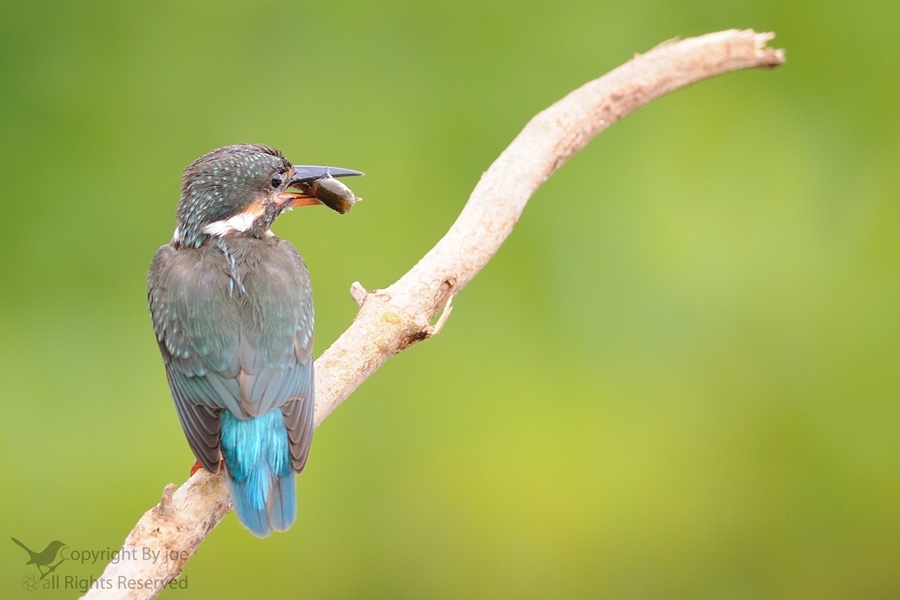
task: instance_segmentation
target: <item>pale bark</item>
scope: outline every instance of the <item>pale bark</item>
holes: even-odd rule
[[[316,362],[316,422],[317,426],[387,359],[415,343],[436,334],[449,312],[447,305],[486,264],[509,235],[533,192],[557,169],[606,127],[657,97],[706,78],[745,68],[780,66],[784,61],[783,51],[765,47],[774,34],[729,30],[661,45],[576,90],[534,117],[483,175],[461,213],[446,235],[406,274],[386,289],[367,292],[356,282],[350,292],[361,308],[352,324]],[[85,598],[153,598],[160,590],[159,584],[173,581],[207,535],[232,508],[222,474],[213,477],[202,469],[177,490],[169,483],[159,505],[145,513],[125,541],[121,560],[109,565]],[[168,560],[141,559],[156,552],[168,553]],[[145,581],[143,589],[130,589],[121,583]],[[445,313],[434,327],[430,324],[443,308]]]

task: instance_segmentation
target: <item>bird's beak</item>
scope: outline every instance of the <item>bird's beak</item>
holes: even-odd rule
[[[362,172],[344,168],[321,166],[311,166],[301,165],[294,167],[286,188],[279,196],[279,201],[287,208],[298,206],[306,206],[323,204],[342,214],[348,212],[358,199],[348,187],[335,178],[353,176],[363,176]]]

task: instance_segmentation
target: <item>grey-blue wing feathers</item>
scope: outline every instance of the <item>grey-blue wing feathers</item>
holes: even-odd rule
[[[200,463],[209,471],[218,472],[220,456],[221,411],[227,410],[239,419],[261,416],[277,408],[281,410],[288,433],[293,470],[300,473],[307,459],[313,428],[314,386],[312,353],[313,309],[307,268],[291,243],[275,238],[234,240],[227,244],[186,247],[162,246],[154,258],[149,276],[149,303],[153,322],[179,418],[191,448]]]

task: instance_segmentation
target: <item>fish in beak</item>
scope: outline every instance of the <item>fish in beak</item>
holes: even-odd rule
[[[357,201],[361,200],[344,184],[337,179],[338,177],[361,176],[365,174],[359,171],[336,167],[300,165],[294,167],[285,189],[279,196],[279,202],[286,208],[323,204],[341,214],[347,213]]]

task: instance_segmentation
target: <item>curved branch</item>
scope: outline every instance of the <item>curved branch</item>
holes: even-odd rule
[[[446,235],[412,269],[387,289],[367,292],[356,282],[350,292],[361,308],[352,324],[316,362],[316,422],[317,426],[386,360],[413,344],[436,334],[449,312],[448,302],[482,269],[507,238],[533,192],[566,161],[609,125],[659,96],[704,79],[744,68],[780,66],[784,61],[783,51],[765,47],[774,34],[730,30],[674,42],[667,42],[578,89],[534,117],[480,179],[463,210]],[[206,536],[232,508],[222,474],[213,476],[201,469],[176,491],[171,483],[166,487],[160,504],[146,512],[124,542],[119,560],[107,568],[84,598],[151,598],[176,578]],[[166,561],[145,558],[160,550],[169,557]],[[436,327],[429,325],[441,309],[445,311]]]

